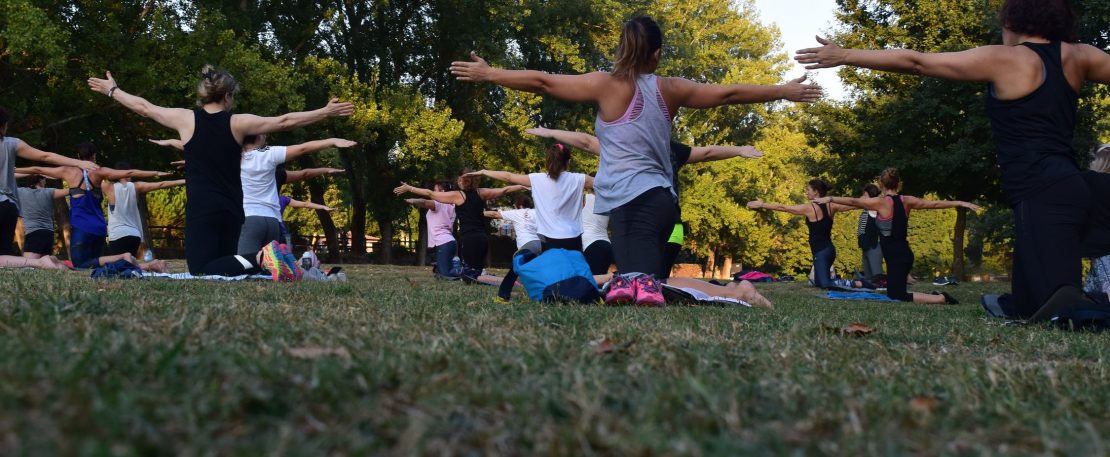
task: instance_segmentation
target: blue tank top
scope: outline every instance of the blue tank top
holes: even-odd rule
[[[84,232],[92,235],[103,236],[107,235],[107,227],[102,208],[103,195],[101,190],[92,186],[88,177],[88,172],[83,170],[83,179],[80,187],[70,189],[70,217],[72,226]]]

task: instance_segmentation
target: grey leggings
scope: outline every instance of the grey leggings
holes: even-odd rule
[[[252,258],[265,245],[281,238],[281,230],[279,220],[274,218],[261,216],[247,216],[242,226],[238,244],[237,253],[242,256]]]

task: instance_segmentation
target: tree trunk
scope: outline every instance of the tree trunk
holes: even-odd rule
[[[146,250],[153,250],[152,244],[152,239],[148,224],[149,218],[149,210],[147,201],[144,193],[136,193],[136,202],[140,217],[140,229],[143,241],[144,241],[140,246],[138,253],[140,259],[144,258]]]
[[[315,210],[324,233],[326,243],[328,250],[328,255],[325,261],[329,263],[334,263],[338,261],[339,245],[336,226],[329,212],[322,210]],[[323,185],[318,180],[311,180],[306,183],[310,193],[310,200],[315,204],[325,205],[324,195],[325,191]]]
[[[392,255],[393,225],[391,220],[382,218],[378,218],[378,223],[381,234],[380,246],[381,250],[379,259],[382,265],[392,265]]]
[[[732,257],[729,255],[725,255],[716,276],[716,279],[729,279],[732,267]]]
[[[959,281],[965,281],[965,262],[964,255],[965,235],[967,223],[967,209],[960,206],[957,210],[957,217],[954,230],[953,247],[953,261],[951,274]]]
[[[59,253],[59,257],[69,259],[71,226],[69,216],[69,208],[65,199],[55,199],[55,217],[57,224],[61,229],[62,241],[62,252]]]
[[[361,169],[357,167],[349,150],[345,149],[340,151],[340,157],[344,164],[349,184],[351,188],[352,210],[350,223],[351,249],[359,262],[365,262],[367,253],[366,244],[367,199],[363,189],[363,182],[360,175]]]
[[[713,250],[709,250],[707,258],[707,262],[703,274],[704,276],[712,278],[716,272],[716,256]]]
[[[427,263],[427,240],[429,236],[426,215],[427,217],[427,211],[423,209],[418,209],[419,215],[418,231],[416,251],[416,266],[425,266]]]

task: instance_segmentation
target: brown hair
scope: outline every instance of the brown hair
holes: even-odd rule
[[[1079,39],[1076,24],[1076,17],[1070,0],[1006,0],[1002,7],[1000,15],[1003,27],[1013,32],[1040,37],[1053,41],[1061,41],[1073,43]]]
[[[546,158],[545,165],[548,176],[553,180],[558,180],[561,173],[567,170],[570,159],[570,153],[569,148],[560,143],[556,143],[548,148],[546,152]]]
[[[820,197],[824,197],[827,195],[829,188],[828,184],[824,181],[820,179],[811,179],[807,184],[810,188],[816,192]]]
[[[888,167],[882,171],[879,177],[879,182],[883,189],[896,191],[899,189],[901,182],[899,173],[896,167]]]
[[[636,16],[625,23],[622,28],[616,54],[612,76],[618,79],[627,80],[632,80],[639,75],[651,72],[655,52],[661,49],[663,40],[661,30],[658,24],[649,16]]]
[[[448,180],[439,180],[433,183],[433,190],[437,186],[441,188],[443,192],[446,192],[454,190],[454,183]]]
[[[533,204],[531,199],[525,195],[519,195],[513,199],[513,207],[518,209],[523,208],[532,208]]]
[[[97,152],[95,146],[90,142],[85,141],[81,143],[76,146],[77,158],[81,160],[91,160],[95,157]]]
[[[474,191],[478,189],[480,182],[480,176],[473,176],[467,177],[463,175],[475,171],[469,168],[464,168],[459,174],[459,180],[461,181],[459,190],[466,192]]]
[[[31,174],[24,178],[26,183],[30,187],[34,187],[40,184],[44,184],[45,178],[43,175],[35,174]]]
[[[202,106],[210,103],[220,103],[229,95],[233,97],[239,92],[240,88],[238,83],[234,77],[229,73],[225,71],[216,69],[213,65],[205,65],[201,73],[202,77],[197,87],[198,106]]]
[[[1090,169],[1096,172],[1103,173],[1110,173],[1110,144],[1102,144],[1096,151],[1090,165]]]
[[[873,198],[878,196],[882,193],[879,187],[872,183],[869,183],[864,186],[863,191],[868,196]]]

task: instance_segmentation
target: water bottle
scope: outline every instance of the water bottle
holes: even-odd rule
[[[154,255],[153,257],[152,249],[146,249],[143,258],[144,263],[148,263],[154,260]]]
[[[462,264],[461,259],[457,256],[455,256],[452,261],[452,267],[449,273],[451,276],[455,276],[459,275],[462,270]]]

